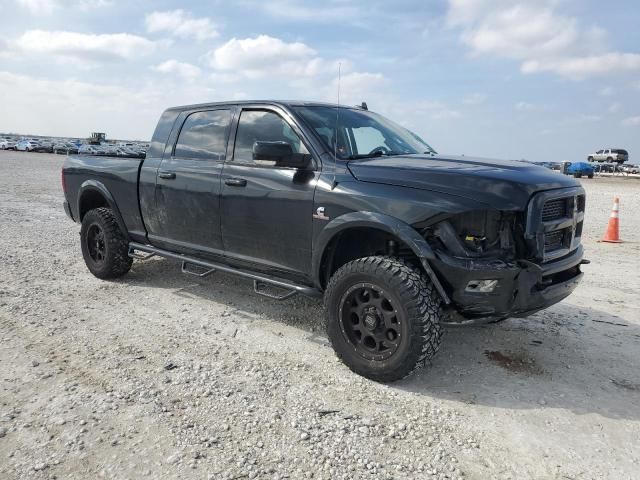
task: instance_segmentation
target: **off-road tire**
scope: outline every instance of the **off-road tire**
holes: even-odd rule
[[[381,256],[372,256],[354,260],[339,268],[331,278],[326,289],[324,299],[326,327],[329,339],[337,355],[346,366],[356,373],[377,382],[392,382],[406,377],[427,364],[432,359],[439,349],[443,332],[440,322],[444,317],[441,298],[431,282],[420,271],[396,258]],[[383,360],[369,360],[360,355],[341,327],[341,305],[350,288],[363,283],[372,284],[382,289],[402,314],[402,327],[405,337],[389,359]]]
[[[133,260],[128,254],[128,242],[125,234],[121,231],[113,211],[108,208],[102,207],[91,210],[84,215],[80,233],[82,253],[85,263],[93,275],[101,279],[112,279],[117,278],[125,274],[130,270]],[[104,237],[104,259],[100,262],[93,259],[90,253],[87,239],[88,231],[93,228],[98,228],[102,230]]]
[[[588,178],[591,179],[593,179],[594,178],[594,174],[592,173],[590,174],[588,174]]]

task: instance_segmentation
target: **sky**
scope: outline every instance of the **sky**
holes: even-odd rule
[[[363,1],[245,0],[204,1],[188,0],[0,0],[0,131],[44,135],[87,137],[93,131],[105,131],[109,138],[150,139],[160,113],[169,106],[238,99],[295,99],[337,102],[340,69],[340,102],[353,105],[366,101],[370,109],[387,116],[419,134],[439,152],[538,161],[576,161],[601,148],[627,148],[631,163],[640,150],[640,3],[636,0],[374,0]]]

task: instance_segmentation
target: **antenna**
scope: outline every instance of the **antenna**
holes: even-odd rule
[[[336,182],[337,158],[338,129],[339,124],[340,102],[341,73],[341,61],[338,64],[338,75],[337,94],[337,98],[336,119],[335,130],[334,147],[334,157],[333,174],[332,189],[335,188]]]

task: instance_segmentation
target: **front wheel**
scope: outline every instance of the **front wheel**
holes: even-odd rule
[[[594,160],[592,156],[589,156],[588,159],[589,162],[593,162],[593,160]]]
[[[82,224],[80,233],[82,254],[88,268],[93,275],[101,279],[111,279],[119,277],[125,274],[131,269],[132,259],[128,254],[128,242],[120,228],[112,210],[102,207],[88,211],[82,220]]]
[[[325,293],[325,311],[328,336],[337,355],[351,370],[367,378],[381,382],[391,382],[404,378],[423,366],[433,358],[440,346],[442,334],[441,322],[444,317],[440,298],[432,284],[420,271],[395,258],[379,256],[373,256],[355,260],[344,265],[331,277]]]

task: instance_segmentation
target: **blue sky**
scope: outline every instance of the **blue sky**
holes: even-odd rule
[[[218,100],[260,98],[336,101],[338,63],[342,70],[341,101],[354,104],[366,100],[370,108],[388,116],[417,132],[440,152],[533,160],[578,160],[597,148],[626,147],[634,160],[640,153],[640,10],[638,1],[552,0],[493,0],[303,1],[299,0],[239,1],[0,0],[3,27],[0,33],[0,131],[87,137],[90,131],[106,131],[109,137],[149,139],[161,110],[169,106]]]

